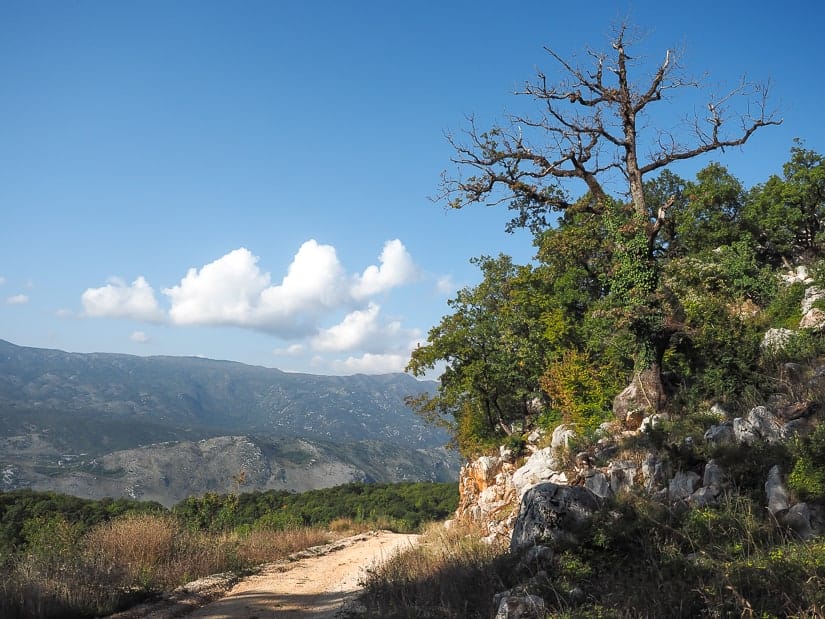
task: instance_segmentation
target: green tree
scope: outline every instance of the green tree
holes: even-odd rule
[[[481,132],[471,121],[466,145],[451,137],[460,174],[445,178],[440,196],[454,209],[474,203],[507,202],[516,213],[510,227],[525,226],[537,231],[552,223],[558,213],[578,208],[579,202],[568,197],[568,182],[581,181],[590,195],[587,210],[602,222],[606,242],[611,246],[609,294],[617,323],[634,335],[634,380],[652,408],[661,409],[667,400],[662,377],[662,360],[673,332],[668,294],[661,289],[662,258],[660,234],[668,221],[670,209],[680,200],[678,194],[656,196],[646,189],[646,180],[676,161],[693,158],[725,147],[743,145],[757,129],[779,123],[765,108],[767,90],[758,84],[743,84],[721,97],[710,97],[705,118],[695,117],[692,140],[652,126],[648,109],[680,89],[697,85],[681,76],[674,52],[670,51],[644,82],[637,80],[632,69],[634,58],[627,51],[627,26],[620,27],[612,40],[610,53],[587,52],[593,63],[587,68],[578,67],[552,50],[547,50],[565,75],[554,86],[542,72],[519,93],[535,100],[539,111],[533,115],[511,115],[506,123]],[[625,209],[609,198],[605,183],[623,178],[623,191],[630,199]],[[743,99],[751,102],[750,112],[735,114],[734,102]]]
[[[445,363],[437,393],[432,396],[425,394],[409,399],[408,403],[428,420],[448,427],[458,439],[459,447],[469,452],[487,442],[514,432],[514,422],[522,421],[530,414],[530,402],[540,394],[538,379],[544,369],[544,350],[546,343],[542,321],[547,293],[531,267],[514,265],[510,256],[501,255],[497,258],[483,257],[472,260],[482,271],[483,279],[477,286],[464,288],[448,303],[453,312],[430,330],[427,343],[414,349],[407,370],[419,377]]]
[[[825,157],[804,147],[799,139],[791,149],[791,158],[783,167],[783,177],[773,176],[762,186],[756,188],[752,191],[748,205],[745,210],[745,220],[756,237],[765,245],[769,252],[783,258],[788,258],[800,249],[819,255],[823,239],[822,223],[825,216]]]

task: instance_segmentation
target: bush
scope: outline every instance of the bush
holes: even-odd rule
[[[811,434],[798,440],[795,446],[795,454],[796,458],[791,472],[788,478],[788,486],[804,500],[810,500],[825,501],[825,424],[820,424]]]

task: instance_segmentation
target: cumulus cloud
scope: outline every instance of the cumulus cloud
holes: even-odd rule
[[[84,310],[84,315],[90,317],[105,317],[128,318],[153,322],[163,321],[163,313],[159,307],[153,289],[142,275],[128,285],[121,278],[110,278],[108,285],[98,288],[89,288],[82,295],[81,299]]]
[[[29,297],[24,294],[18,294],[6,298],[6,305],[23,305],[29,303]]]
[[[171,300],[170,319],[176,324],[222,324],[252,327],[284,335],[294,335],[311,330],[313,318],[324,311],[338,306],[345,297],[345,276],[334,247],[311,240],[304,243],[294,257],[286,275],[278,285],[271,285],[270,275],[259,268],[258,259],[246,247],[235,250],[199,269],[192,268],[177,286],[162,290]]]
[[[149,283],[141,276],[129,285],[114,277],[104,287],[87,289],[82,295],[83,317],[124,317],[154,322],[167,321],[174,325],[226,325],[259,330],[286,340],[282,348],[273,348],[273,355],[298,359],[315,354],[313,362],[340,372],[383,372],[404,369],[413,339],[421,337],[418,330],[405,329],[398,320],[385,318],[379,305],[371,300],[373,296],[414,281],[419,277],[419,270],[401,241],[396,239],[385,242],[376,264],[355,272],[344,270],[334,247],[311,239],[301,245],[279,281],[261,267],[259,257],[244,247],[233,250],[205,265],[190,268],[177,284],[160,289],[168,301],[168,314],[162,310]],[[141,344],[149,339],[143,331],[134,331],[129,338]],[[353,355],[331,366],[330,354]],[[337,324],[329,325],[334,316],[339,318]]]
[[[138,343],[148,343],[150,340],[149,336],[143,331],[135,331],[131,334],[129,339],[133,342]]]
[[[369,265],[356,280],[352,288],[352,293],[355,298],[365,298],[413,281],[418,277],[418,270],[412,258],[399,238],[386,242],[379,258],[380,266]]]
[[[403,372],[409,358],[409,354],[380,354],[366,353],[359,357],[351,356],[344,360],[338,360],[333,363],[333,368],[337,373],[346,374],[360,373],[371,374]]]
[[[335,352],[354,351],[358,350],[374,353],[397,347],[402,342],[406,343],[410,339],[419,335],[417,331],[402,329],[400,321],[381,321],[380,306],[371,302],[366,309],[354,311],[346,315],[340,323],[330,328],[321,330],[317,336],[312,339],[312,348],[317,351]]]

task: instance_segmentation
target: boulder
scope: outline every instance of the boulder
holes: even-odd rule
[[[762,349],[771,352],[777,352],[783,350],[794,334],[794,331],[784,328],[770,328],[764,335],[761,344]]]
[[[644,484],[645,489],[650,492],[655,492],[665,487],[667,475],[667,465],[656,452],[652,452],[647,455],[641,467]]]
[[[609,464],[607,470],[611,490],[615,494],[625,491],[629,491],[635,484],[635,477],[638,469],[635,462],[626,460],[624,461],[614,461]]]
[[[670,498],[673,502],[686,499],[694,493],[700,485],[701,477],[693,471],[678,471],[669,483],[668,488]]]
[[[822,330],[825,328],[825,311],[818,308],[812,308],[803,315],[798,327],[805,329]]]
[[[735,418],[732,423],[732,427],[736,442],[751,444],[757,441],[760,437],[748,419],[740,418]]]
[[[781,439],[781,425],[775,415],[766,406],[757,406],[748,413],[747,419],[753,429],[756,433],[758,437],[769,442],[774,443]]]
[[[767,508],[770,513],[774,515],[787,511],[790,507],[787,490],[783,484],[780,466],[774,465],[770,470],[765,485],[765,492],[768,504]]]
[[[570,442],[574,439],[576,435],[574,430],[565,424],[561,424],[555,428],[552,434],[551,447],[554,450],[563,450],[567,448]]]
[[[546,609],[544,600],[538,596],[529,594],[525,595],[513,595],[506,593],[495,596],[499,599],[497,611],[494,619],[543,619],[546,615]]]
[[[704,471],[702,485],[705,487],[723,488],[726,482],[724,469],[712,459],[707,462]]]
[[[552,447],[547,447],[533,453],[524,464],[513,473],[512,479],[512,483],[519,495],[531,487],[541,482],[549,480],[558,470],[559,466],[554,456]]]
[[[807,503],[801,502],[791,506],[783,518],[783,523],[790,527],[798,536],[804,540],[811,539],[815,534],[811,521],[811,512]]]
[[[650,415],[642,419],[639,430],[643,432],[658,429],[662,427],[663,422],[668,421],[671,417],[666,413],[655,414]]]
[[[805,291],[801,304],[802,314],[804,315],[814,309],[814,304],[818,301],[825,299],[825,290],[816,286],[809,286]]]
[[[718,505],[719,501],[718,501],[721,491],[718,487],[714,487],[703,487],[698,489],[687,498],[688,503],[695,508],[709,507]]]
[[[780,276],[783,281],[788,284],[800,283],[809,284],[813,282],[813,280],[810,276],[807,267],[804,265],[799,265],[780,275]]]
[[[584,486],[564,486],[551,483],[543,483],[529,489],[523,496],[511,538],[510,547],[511,552],[519,552],[536,544],[575,545],[578,541],[577,536],[585,527],[593,513],[601,506],[602,500]]]
[[[625,427],[632,429],[638,428],[645,413],[652,412],[653,408],[648,398],[639,384],[637,380],[633,380],[627,387],[614,398],[613,405],[613,412],[617,419],[623,423]]]
[[[585,478],[584,486],[600,498],[607,498],[613,495],[607,476],[602,471],[594,470],[588,474]]]
[[[780,432],[782,440],[788,440],[798,435],[806,435],[813,427],[809,420],[805,418],[800,418],[789,421],[781,426]]]
[[[736,439],[736,437],[732,422],[725,422],[721,424],[712,426],[705,431],[704,438],[705,442],[712,445],[721,445],[733,443]]]
[[[551,547],[544,545],[536,545],[528,549],[520,561],[527,565],[535,564],[538,565],[548,564],[553,560],[555,553]]]

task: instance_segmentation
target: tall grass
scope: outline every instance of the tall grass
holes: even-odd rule
[[[293,529],[284,531],[252,530],[245,534],[229,533],[212,534],[186,529],[171,515],[130,515],[104,524],[81,536],[71,524],[59,519],[44,522],[31,534],[27,550],[7,563],[0,575],[0,616],[7,618],[53,618],[92,617],[112,613],[159,591],[169,590],[190,580],[220,572],[245,569],[258,564],[283,558],[298,550],[329,541],[329,534],[318,529]]]
[[[398,554],[368,572],[364,580],[365,593],[361,599],[366,608],[365,615],[371,617],[423,618],[432,617],[488,617],[493,615],[493,593],[506,589],[509,575],[512,571],[512,562],[504,547],[483,543],[477,531],[461,527],[447,528],[439,524],[432,524],[425,530],[418,546]]]

